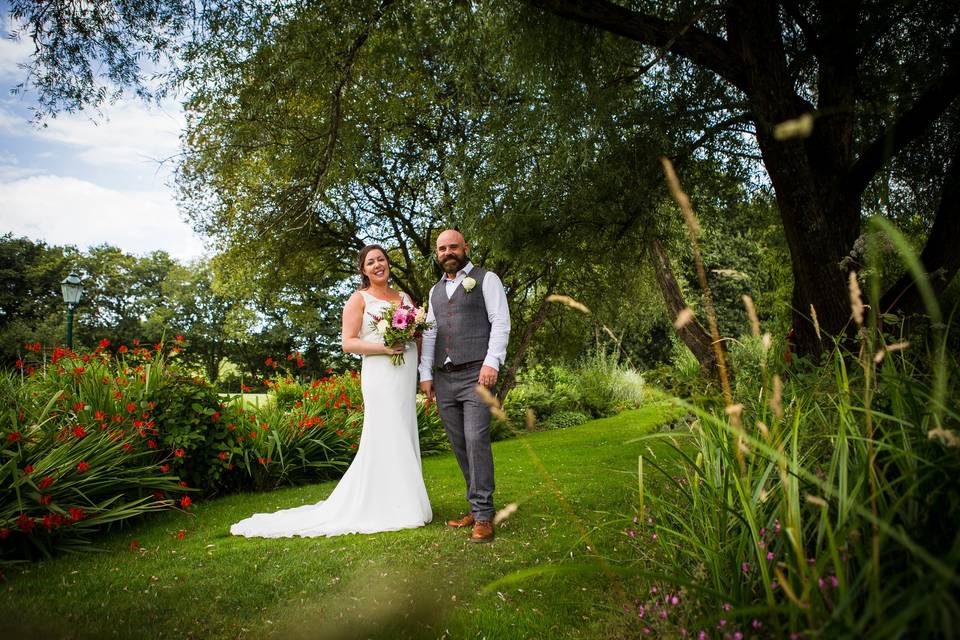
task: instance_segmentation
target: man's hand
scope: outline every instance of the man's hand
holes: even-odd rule
[[[481,367],[478,382],[479,384],[489,388],[491,388],[496,384],[498,377],[498,369],[485,365]]]
[[[426,397],[428,404],[435,401],[434,391],[433,386],[433,380],[427,380],[425,381],[421,381],[419,386],[421,391]]]

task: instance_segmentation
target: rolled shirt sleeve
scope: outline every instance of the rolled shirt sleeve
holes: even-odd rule
[[[496,274],[488,271],[483,279],[482,288],[489,321],[491,325],[487,353],[483,364],[499,370],[505,360],[511,326],[507,299],[502,282]]]
[[[429,329],[425,330],[422,335],[421,347],[422,351],[420,356],[419,371],[421,381],[428,381],[433,380],[432,371],[435,354],[435,348],[437,332],[435,316],[432,303],[435,286],[430,289],[427,300],[427,310],[426,321],[432,325]]]

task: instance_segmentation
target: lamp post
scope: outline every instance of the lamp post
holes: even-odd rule
[[[73,333],[72,328],[74,311],[81,298],[83,292],[83,288],[80,277],[74,273],[70,273],[61,283],[62,295],[67,307],[67,347],[72,349],[73,344]]]

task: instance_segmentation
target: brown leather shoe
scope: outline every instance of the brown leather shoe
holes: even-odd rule
[[[467,515],[457,520],[451,520],[447,522],[447,526],[453,528],[457,529],[473,525],[475,521],[474,517],[470,514]]]
[[[473,528],[470,540],[475,543],[491,542],[494,538],[494,527],[492,521],[476,521]]]

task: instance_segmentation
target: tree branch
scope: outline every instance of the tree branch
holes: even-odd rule
[[[938,297],[960,270],[960,253],[956,247],[956,240],[960,235],[960,143],[955,148],[944,182],[933,225],[929,232],[926,244],[920,256],[920,260],[927,272],[934,292]],[[922,300],[911,273],[905,272],[889,290],[881,297],[880,308],[883,313],[893,311],[908,313],[922,310]]]
[[[726,41],[686,24],[635,12],[607,0],[522,0],[527,4],[566,19],[603,30],[647,45],[669,50],[713,71],[744,92],[747,87],[747,79],[743,72],[744,62],[739,60]]]
[[[929,85],[912,107],[903,113],[875,139],[864,148],[848,174],[845,187],[849,195],[860,195],[874,176],[889,158],[897,154],[907,145],[918,137],[941,115],[960,94],[960,66],[954,56],[954,61],[942,76]]]

